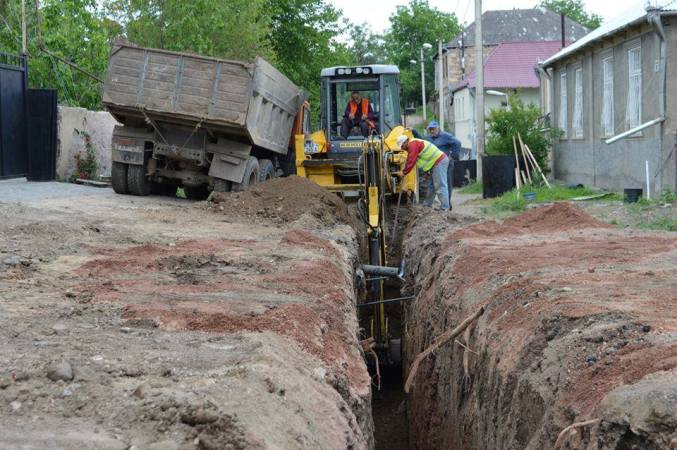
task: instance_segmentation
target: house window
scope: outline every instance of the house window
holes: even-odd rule
[[[567,76],[565,71],[560,77],[560,101],[558,117],[558,124],[559,128],[564,132],[563,137],[566,137],[567,133],[568,118],[567,117]]]
[[[575,72],[574,86],[575,94],[573,109],[573,118],[572,127],[575,138],[583,138],[583,89],[582,68],[577,68]]]
[[[614,85],[613,68],[613,57],[608,57],[602,60],[602,79],[603,87],[602,110],[602,121],[601,123],[603,136],[608,137],[614,135],[614,102],[613,89]]]
[[[642,88],[641,65],[641,50],[639,46],[628,50],[628,92],[626,114],[626,121],[628,129],[636,127],[641,124],[641,114],[642,110],[641,106],[642,100],[641,90]]]

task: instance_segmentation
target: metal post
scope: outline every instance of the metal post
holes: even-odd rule
[[[26,15],[26,11],[25,0],[21,0],[21,22],[22,44],[22,55],[27,55],[27,38]]]
[[[421,75],[422,91],[422,99],[423,115],[423,119],[424,125],[427,121],[427,115],[426,111],[427,107],[426,103],[425,84],[424,62],[423,57],[423,47],[421,47],[420,50]]]
[[[444,110],[444,105],[445,101],[444,94],[444,73],[443,54],[443,50],[442,41],[438,41],[438,62],[439,66],[438,71],[439,80],[438,87],[439,93],[438,97],[439,101],[439,118],[440,130],[444,130],[445,119]]]
[[[483,47],[482,28],[482,0],[475,0],[475,57],[476,87],[475,112],[476,116],[476,147],[477,169],[477,177],[478,181],[482,181],[482,155],[484,151],[485,118],[484,105]]]

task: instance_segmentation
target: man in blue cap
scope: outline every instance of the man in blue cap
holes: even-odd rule
[[[429,134],[424,138],[433,144],[448,156],[449,160],[448,175],[448,185],[450,204],[451,203],[453,184],[454,160],[458,160],[460,156],[461,142],[453,134],[440,130],[439,123],[433,120],[428,125],[427,129]]]

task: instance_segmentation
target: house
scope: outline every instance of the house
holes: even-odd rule
[[[482,14],[483,46],[483,53],[485,61],[500,44],[510,42],[542,42],[546,41],[572,42],[584,36],[590,31],[580,24],[564,17],[564,28],[562,28],[562,16],[544,8],[534,8],[532,9],[521,9],[486,11]],[[454,109],[449,107],[451,100],[449,86],[454,86],[465,79],[475,68],[475,22],[468,26],[445,46],[442,52],[444,99],[447,106],[445,120],[454,130]],[[435,73],[436,79],[435,86],[439,86],[439,54],[433,57],[436,66]]]
[[[534,42],[510,42],[502,43],[495,47],[487,57],[484,64],[484,77],[485,111],[507,105],[507,94],[518,92],[521,99],[526,103],[540,104],[540,84],[536,69],[537,64],[549,58],[561,49],[561,41],[536,41]],[[472,148],[474,141],[475,119],[475,71],[473,70],[462,80],[451,87],[453,98],[452,104],[455,134],[461,140],[463,147]]]
[[[677,166],[677,55],[677,11],[657,8],[646,9],[639,4],[574,43],[541,63],[540,74],[543,98],[550,98],[546,110],[552,111],[553,123],[564,132],[560,139],[554,143],[551,162],[555,177],[568,182],[582,183],[615,190],[626,188],[646,188],[647,181],[652,195],[666,188],[675,191]]]

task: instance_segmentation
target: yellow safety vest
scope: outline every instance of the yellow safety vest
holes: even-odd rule
[[[423,150],[419,154],[416,163],[417,167],[422,171],[427,172],[431,170],[435,164],[435,163],[444,153],[440,150],[433,144],[431,142],[419,139],[412,139],[412,141],[418,141],[423,142],[424,146]]]

